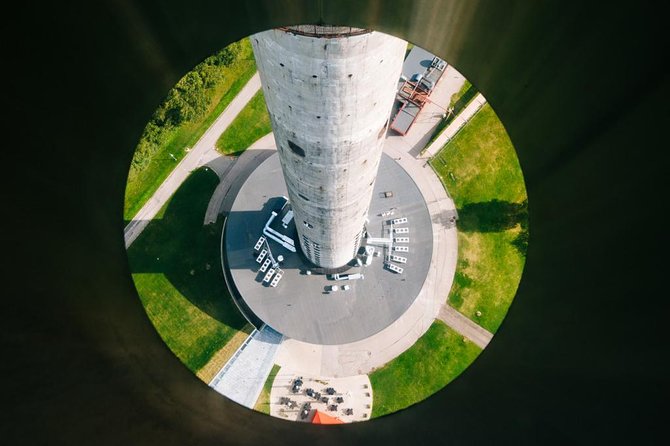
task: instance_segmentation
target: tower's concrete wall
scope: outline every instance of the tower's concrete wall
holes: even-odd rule
[[[406,48],[406,41],[377,32],[335,37],[312,37],[276,29],[252,35],[251,39],[287,187],[303,252],[314,264],[328,268],[340,267],[351,260],[359,247],[381,155],[385,135]]]

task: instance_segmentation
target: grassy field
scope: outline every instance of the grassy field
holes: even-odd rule
[[[270,396],[272,385],[276,376],[280,369],[280,366],[275,364],[272,369],[265,383],[257,401],[254,407],[254,410],[270,415]]]
[[[459,212],[459,261],[453,286],[448,298],[449,304],[491,332],[495,332],[499,327],[516,293],[525,261],[525,249],[520,242],[521,233],[527,230],[526,192],[522,173],[515,152],[507,133],[488,103],[430,163],[433,167],[453,197]]]
[[[403,409],[424,399],[441,389],[455,378],[477,358],[481,349],[449,328],[442,322],[436,320],[429,329],[412,347],[383,367],[369,374],[373,390],[373,400],[372,417],[379,417]]]
[[[128,221],[132,219],[175,167],[177,163],[187,153],[185,149],[192,147],[240,91],[257,70],[250,43],[245,39],[240,53],[237,60],[228,67],[224,68],[224,74],[222,79],[213,90],[209,107],[203,117],[193,122],[188,122],[170,131],[170,135],[149,164],[140,170],[131,170],[127,181],[124,208],[124,219]]]
[[[203,227],[203,218],[210,197],[219,180],[211,170],[200,169],[194,172],[175,193],[162,212],[162,217],[153,220],[128,250],[129,262],[138,293],[150,319],[168,346],[190,370],[198,374],[234,338],[244,338],[239,332],[251,332],[251,328],[237,309],[229,295],[223,279],[220,260],[220,241],[222,222]]]
[[[235,119],[217,140],[216,147],[222,153],[227,155],[238,154],[245,150],[258,139],[264,136],[272,131],[270,122],[270,118],[266,107],[262,90],[259,90],[250,101],[242,110]]]
[[[526,192],[522,172],[513,146],[503,126],[490,106],[486,104],[456,136],[453,140],[449,143],[431,160],[431,164],[449,191],[459,209],[466,203],[479,203],[495,200],[517,203],[526,200]]]
[[[490,233],[466,232],[459,232],[458,239],[459,261],[455,278],[449,297],[449,304],[468,317],[489,331],[495,333],[501,324],[515,295],[524,265],[524,259],[513,246],[512,243],[519,232],[519,228],[510,230]]]

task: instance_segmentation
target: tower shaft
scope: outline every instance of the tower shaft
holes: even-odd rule
[[[349,262],[355,255],[360,245],[400,74],[406,46],[406,41],[380,33],[353,28],[302,26],[266,31],[250,36],[288,192],[292,207],[301,248],[312,263],[325,268],[337,268]]]

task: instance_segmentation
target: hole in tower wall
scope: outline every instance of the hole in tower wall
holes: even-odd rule
[[[298,196],[301,198],[306,201],[310,201],[309,198],[308,198],[305,196],[299,193],[298,192]]]
[[[297,155],[303,157],[305,157],[306,153],[305,152],[301,147],[289,140],[288,143],[290,149]]]

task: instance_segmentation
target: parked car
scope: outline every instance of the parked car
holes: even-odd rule
[[[307,403],[304,403],[300,412],[300,418],[303,419],[307,418],[311,410],[311,405],[309,402],[305,402]]]

